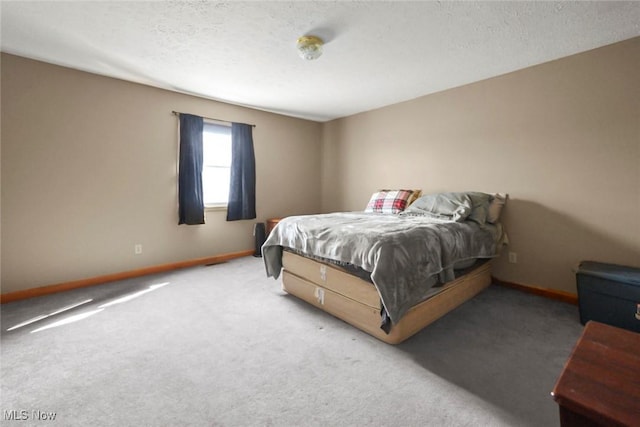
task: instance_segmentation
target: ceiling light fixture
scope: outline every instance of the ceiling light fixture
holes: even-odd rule
[[[324,43],[323,40],[318,37],[314,36],[303,36],[297,39],[297,48],[301,57],[306,60],[314,60],[318,58],[322,55],[322,47]]]

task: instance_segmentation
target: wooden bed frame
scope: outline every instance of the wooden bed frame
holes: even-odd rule
[[[284,250],[283,257],[282,287],[284,291],[301,299],[327,312],[389,344],[397,344],[407,339],[428,325],[476,295],[491,284],[491,273],[490,262],[486,262],[462,276],[444,285],[440,292],[411,308],[400,320],[397,324],[393,325],[389,334],[380,329],[381,315],[381,303],[376,289],[372,284],[349,273],[339,267],[319,262]]]

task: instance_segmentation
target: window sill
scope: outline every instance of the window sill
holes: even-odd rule
[[[227,209],[227,205],[206,205],[205,207],[205,211],[226,211]]]

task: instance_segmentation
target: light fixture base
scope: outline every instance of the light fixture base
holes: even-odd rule
[[[322,47],[324,43],[322,39],[316,36],[311,35],[307,35],[298,38],[297,43],[297,48],[301,57],[306,60],[314,60],[318,58],[322,55]]]

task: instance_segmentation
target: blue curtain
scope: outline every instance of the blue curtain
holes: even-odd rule
[[[230,177],[230,185],[229,198],[227,210],[227,221],[247,219],[256,219],[255,198],[256,177],[255,170],[255,159],[252,135],[252,126],[247,124],[237,123],[232,123],[232,153]]]
[[[180,143],[179,166],[179,224],[185,224],[189,225],[204,224],[204,205],[202,180],[203,158],[203,117],[180,113]]]

